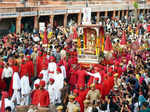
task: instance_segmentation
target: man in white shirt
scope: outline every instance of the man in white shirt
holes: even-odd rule
[[[21,79],[21,93],[22,97],[21,101],[21,105],[29,105],[29,98],[31,90],[30,86],[29,81],[28,73],[26,71],[25,74]]]
[[[45,88],[47,89],[47,85],[49,80],[48,81],[49,77],[48,70],[47,71],[47,66],[45,65],[44,64],[42,68],[44,69],[39,73],[42,74],[43,74],[43,79],[41,80],[44,80],[46,84]]]
[[[66,77],[66,69],[64,65],[61,65],[60,67],[63,75],[64,77],[65,79]]]
[[[4,79],[7,85],[6,86],[6,90],[8,91],[10,86],[11,78],[13,73],[13,69],[11,67],[10,68],[8,63],[6,63],[2,73],[2,79]]]
[[[54,84],[56,88],[56,94],[55,92],[56,96],[56,103],[59,103],[57,104],[61,103],[61,89],[63,88],[64,82],[64,77],[62,73],[60,68],[58,66],[57,68],[57,72],[54,76],[55,83]]]
[[[50,102],[51,104],[55,104],[56,96],[56,86],[54,84],[55,80],[52,78],[50,78],[49,81],[48,90],[50,98]]]
[[[55,57],[51,56],[50,59],[50,63],[48,65],[49,78],[53,78],[54,74],[56,74],[57,65],[56,65],[55,61]]]
[[[16,102],[19,106],[20,102],[20,92],[21,86],[21,82],[18,72],[14,72],[13,77],[12,81],[13,79],[13,85],[12,85],[14,92],[13,90],[13,95],[11,99],[12,102],[16,101]]]

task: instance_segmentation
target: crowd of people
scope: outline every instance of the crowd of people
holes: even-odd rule
[[[78,63],[77,52],[77,42],[73,40],[76,38],[78,30],[77,25],[72,25],[66,29],[62,27],[55,26],[53,30],[51,30],[51,35],[48,39],[48,44],[43,46],[42,39],[39,34],[31,34],[26,32],[22,34],[9,34],[0,39],[0,78],[1,100],[0,104],[1,112],[14,112],[23,108],[23,112],[27,111],[30,112],[38,112],[40,109],[46,112],[150,112],[150,57],[149,59],[150,53],[149,23],[148,18],[144,16],[141,20],[133,21],[129,18],[124,18],[120,19],[116,18],[106,18],[100,22],[104,27],[105,33],[109,33],[113,48],[112,56],[108,59],[103,55],[100,64],[92,64],[88,67],[82,66],[82,64]],[[120,45],[123,30],[126,34],[126,45],[121,48]]]

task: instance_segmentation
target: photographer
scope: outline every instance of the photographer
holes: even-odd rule
[[[110,99],[109,103],[108,101],[109,105],[110,112],[120,112],[119,100],[117,98],[113,93],[112,91],[108,97],[108,99]]]
[[[100,112],[110,112],[109,106],[110,102],[110,99],[107,97],[106,96],[104,101],[103,98],[100,103],[99,110],[100,108]]]
[[[130,108],[129,107],[129,103],[126,98],[126,96],[125,94],[123,98],[120,98],[121,111],[122,112],[131,112]]]

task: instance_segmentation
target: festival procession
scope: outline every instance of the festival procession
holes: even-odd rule
[[[9,33],[0,39],[0,112],[150,112],[150,24],[149,18],[146,14],[133,20],[130,17],[114,18],[105,17],[103,21],[100,20],[98,24],[92,24],[90,8],[85,8],[83,11],[83,17],[82,24],[78,25],[74,20],[70,21],[67,27],[59,26],[55,23],[53,27],[51,24],[44,24],[43,31],[36,33],[22,32],[21,34]]]

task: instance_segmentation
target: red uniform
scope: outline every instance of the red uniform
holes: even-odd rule
[[[27,69],[29,77],[30,82],[31,80],[32,75],[34,75],[34,65],[32,61],[27,61],[26,65],[27,63]]]
[[[3,68],[0,68],[0,89],[5,89],[6,88],[6,84],[4,80],[1,79],[2,77]]]
[[[77,82],[77,78],[76,71],[75,70],[71,68],[70,70],[71,76],[70,77],[69,84],[71,85],[71,89],[75,86]]]
[[[107,79],[105,80],[104,81],[102,89],[104,90],[102,90],[103,92],[104,97],[105,96],[109,94],[110,90],[109,80]]]
[[[84,101],[86,97],[87,91],[83,90],[79,90],[78,93],[82,101]]]
[[[25,74],[25,72],[23,71],[27,71],[27,65],[28,64],[21,64],[21,65],[20,78],[22,78]],[[26,70],[25,70],[25,69],[26,69]]]
[[[14,72],[19,72],[19,67],[14,65],[13,67],[12,65],[13,72],[16,71]]]
[[[113,88],[114,84],[114,76],[113,75],[108,77],[109,83],[109,91]]]
[[[80,105],[80,112],[84,112],[84,105],[83,100],[79,97],[81,96],[79,96],[75,98],[75,102],[76,100]]]
[[[31,100],[32,98],[31,103],[31,104],[36,105],[38,105],[39,94],[38,90],[39,91],[38,89],[34,90],[33,90],[31,94]]]
[[[85,76],[88,74],[83,70],[78,70],[77,73],[78,78],[77,83],[77,85],[85,85]]]
[[[43,70],[43,66],[47,68],[48,68],[48,64],[49,62],[47,58],[45,57],[43,57],[43,59],[41,63],[42,68]]]
[[[97,84],[99,83],[95,84],[95,88],[99,90],[102,95],[102,84]]]
[[[40,71],[41,73],[42,68],[41,64],[43,60],[43,57],[42,56],[38,56],[37,59],[37,75],[39,75]]]
[[[38,100],[38,105],[39,103],[41,107],[45,107],[49,106],[50,102],[49,94],[47,90],[43,89],[45,90],[38,90],[37,94],[39,95]]]

